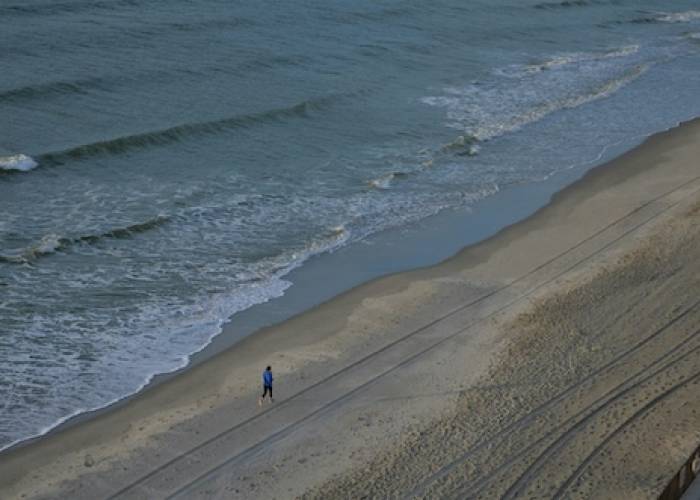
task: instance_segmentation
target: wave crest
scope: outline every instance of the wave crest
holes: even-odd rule
[[[121,239],[133,237],[134,235],[155,229],[169,222],[171,220],[168,216],[159,215],[147,221],[113,229],[97,234],[74,237],[64,237],[53,233],[45,235],[35,244],[12,255],[4,255],[0,254],[0,262],[21,264],[33,262],[44,256],[52,254],[58,251],[65,250],[73,245],[82,243],[89,244],[94,244],[106,239]]]
[[[390,188],[392,183],[395,179],[407,177],[408,173],[398,171],[396,172],[391,172],[368,182],[369,186],[376,189],[385,190]]]
[[[47,153],[40,156],[40,162],[49,165],[60,165],[69,160],[83,160],[108,155],[122,154],[151,147],[168,145],[182,142],[189,139],[214,135],[232,130],[252,127],[261,124],[297,118],[308,118],[311,111],[321,111],[336,101],[339,96],[321,98],[308,100],[289,107],[270,110],[260,113],[236,116],[208,122],[189,123],[151,132],[130,135],[83,145],[56,152]]]
[[[478,144],[479,140],[476,136],[468,134],[462,134],[452,141],[442,146],[442,151],[447,152],[454,152],[459,156],[476,156],[480,150],[480,146]]]
[[[465,134],[452,143],[448,144],[446,148],[453,149],[487,141],[518,129],[526,125],[540,120],[552,113],[566,109],[572,109],[587,103],[609,96],[624,86],[637,79],[648,70],[648,65],[637,65],[620,75],[579,94],[569,95],[533,103],[528,106],[518,107],[511,110],[502,106],[503,93],[496,90],[483,92],[479,87],[468,87],[464,89],[446,89],[447,96],[422,98],[422,102],[429,105],[447,108],[447,115],[451,127],[464,130]],[[489,105],[497,106],[496,110],[489,109]]]
[[[39,164],[31,157],[24,154],[15,155],[0,157],[0,170],[11,171],[20,171],[25,172],[36,168]]]
[[[618,78],[610,80],[596,87],[587,93],[553,100],[543,103],[492,127],[475,131],[473,135],[481,141],[485,141],[508,132],[516,130],[523,126],[537,121],[554,112],[566,109],[572,109],[593,101],[607,97],[626,85],[638,78],[647,71],[648,65],[638,65]]]
[[[625,22],[636,24],[659,23],[687,23],[700,18],[700,11],[696,10],[690,10],[688,11],[672,13],[662,12],[655,13],[654,15],[641,17],[630,20]],[[626,21],[617,21],[613,24],[622,24]]]
[[[700,19],[700,10],[691,10],[686,12],[674,13],[664,13],[659,15],[658,20],[662,22],[672,23],[676,23],[689,22],[696,19]]]
[[[108,89],[108,79],[97,77],[72,80],[59,80],[45,83],[23,86],[0,91],[0,100],[10,102],[36,99],[71,94],[83,94],[95,89]]]
[[[561,1],[542,2],[534,5],[534,8],[541,9],[555,9],[577,7],[584,7],[601,4],[606,2],[597,1],[593,0],[565,0]]]
[[[554,57],[541,63],[529,65],[525,66],[525,72],[535,72],[542,71],[564,66],[586,62],[600,61],[602,60],[629,56],[637,53],[640,47],[636,44],[622,47],[604,52],[590,53],[583,52],[563,54]]]

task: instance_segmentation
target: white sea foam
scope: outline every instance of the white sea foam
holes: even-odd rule
[[[391,184],[395,177],[395,173],[390,173],[388,174],[373,180],[369,181],[369,185],[374,188],[385,190],[390,188]]]
[[[475,144],[471,145],[470,145],[467,151],[467,155],[470,156],[476,156],[480,152],[481,148],[479,145]]]
[[[127,364],[122,365],[122,377],[111,371],[114,360],[105,359],[104,373],[109,374],[110,380],[105,380],[99,392],[93,395],[93,400],[83,400],[85,406],[74,406],[72,411],[66,414],[57,414],[53,416],[46,414],[29,417],[25,420],[31,426],[36,421],[36,432],[30,433],[0,446],[0,451],[7,449],[27,439],[42,436],[75,416],[104,408],[140,391],[149,384],[156,375],[175,371],[185,367],[189,362],[190,357],[208,346],[215,336],[219,334],[227,318],[237,312],[281,296],[292,283],[278,278],[274,278],[264,283],[247,285],[240,288],[236,294],[228,296],[223,294],[217,295],[208,302],[182,308],[178,312],[153,305],[144,305],[141,311],[142,316],[159,319],[161,331],[176,330],[183,334],[170,344],[183,347],[181,339],[191,342],[187,354],[174,355],[171,349],[162,347],[159,336],[151,335],[141,335],[138,342],[122,347],[122,351],[115,353],[115,359]],[[73,318],[59,317],[46,318],[47,322],[60,323]],[[139,352],[147,352],[148,364],[141,364],[143,357]],[[183,323],[183,318],[200,318],[189,323]],[[37,324],[39,329],[44,329],[41,318]],[[100,399],[109,394],[115,394],[108,399]],[[103,338],[106,345],[111,339]],[[43,384],[35,384],[37,388],[42,388]],[[23,382],[24,387],[31,382]]]
[[[470,205],[485,198],[492,196],[500,191],[500,186],[496,183],[491,183],[473,192],[466,192],[462,194],[466,202]]]
[[[41,238],[41,239],[31,250],[35,253],[40,254],[44,254],[51,253],[58,249],[61,245],[61,239],[59,235],[53,234],[48,234]]]
[[[476,142],[478,142],[478,138],[465,134],[466,135],[461,135],[449,143],[443,145],[441,149],[444,151],[456,151],[459,155],[476,156],[479,152],[481,148]]]
[[[368,181],[368,185],[373,188],[383,190],[389,189],[392,185],[394,181],[398,179],[405,178],[409,175],[409,172],[395,171],[396,172],[391,172],[381,176],[375,179]]]
[[[696,19],[700,19],[700,10],[691,10],[683,12],[675,13],[660,13],[657,18],[658,21],[670,23],[681,23],[688,22],[692,21]]]
[[[336,236],[344,235],[345,236],[349,236],[349,233],[345,225],[340,224],[331,228],[330,227],[330,231],[331,235]]]
[[[5,170],[28,171],[37,167],[38,163],[34,159],[27,155],[23,154],[17,154],[15,155],[0,157],[0,169]]]
[[[608,80],[585,89],[581,89],[578,94],[562,91],[567,89],[553,88],[549,95],[546,88],[540,89],[496,86],[484,88],[479,85],[471,85],[462,89],[450,88],[444,89],[447,95],[426,97],[422,99],[423,103],[433,106],[447,108],[448,126],[467,132],[463,137],[468,137],[475,142],[483,142],[519,129],[526,125],[540,120],[551,113],[566,109],[571,109],[609,96],[638,78],[648,70],[648,66],[642,63]],[[562,92],[558,97],[555,92]]]
[[[608,60],[633,56],[639,52],[640,45],[636,44],[631,44],[605,51],[585,52],[571,52],[556,54],[541,62],[524,64],[517,64],[493,69],[494,73],[500,76],[515,78],[519,78],[523,76],[544,71],[565,68],[569,66],[587,64],[604,63]]]
[[[329,228],[327,234],[320,238],[309,243],[305,249],[300,253],[298,252],[293,255],[294,260],[289,266],[289,271],[303,264],[309,258],[317,254],[334,251],[348,242],[351,236],[351,231],[344,225],[339,225]]]
[[[0,261],[20,264],[30,262],[41,256],[55,252],[58,249],[63,245],[64,241],[60,236],[52,233],[44,236],[37,242],[34,244],[13,254],[0,254]]]
[[[97,390],[78,393],[58,387],[44,403],[53,402],[52,410],[26,413],[21,431],[12,428],[2,418],[10,418],[0,413],[0,428],[6,423],[8,432],[16,431],[22,437],[1,443],[0,451],[26,439],[42,435],[76,415],[102,408],[141,390],[158,374],[171,372],[186,367],[191,356],[205,348],[222,330],[223,324],[234,314],[283,295],[292,283],[283,277],[313,256],[325,252],[331,252],[348,242],[352,233],[344,224],[328,227],[325,233],[311,240],[300,249],[259,261],[237,276],[241,280],[248,279],[248,283],[237,284],[232,290],[220,289],[207,290],[188,304],[153,300],[138,303],[127,319],[110,321],[109,333],[103,336],[100,330],[93,330],[93,322],[103,322],[102,312],[98,309],[79,312],[47,315],[35,314],[26,328],[25,337],[41,339],[46,331],[60,331],[59,341],[71,345],[88,332],[95,345],[104,347],[105,351],[96,347],[91,350],[90,372],[96,374]],[[40,389],[48,387],[49,379],[64,378],[72,353],[59,353],[49,368],[37,370],[30,364],[13,365],[13,377],[26,389],[31,383]],[[61,245],[61,237],[49,233],[31,248],[35,252],[50,253]],[[73,273],[73,282],[65,284],[68,290],[84,288],[85,283],[105,285],[96,274],[81,276]],[[38,342],[30,353],[38,360],[53,355]],[[14,388],[0,393],[5,401],[15,397]],[[60,408],[74,408],[70,413],[62,413]],[[127,342],[115,342],[122,337],[131,339]],[[149,279],[144,271],[138,279]],[[118,372],[114,371],[115,364],[119,366]]]
[[[603,60],[613,58],[626,57],[637,53],[639,49],[639,45],[630,45],[605,52],[584,52],[568,53],[555,56],[543,63],[524,66],[526,71],[539,71],[556,68],[562,66],[586,62]]]

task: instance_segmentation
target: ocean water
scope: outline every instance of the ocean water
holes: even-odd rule
[[[602,162],[609,151],[638,144],[644,137],[700,115],[700,8],[696,1],[594,0],[432,0],[245,2],[217,0],[4,0],[0,5],[0,307],[0,449],[45,432],[71,416],[109,404],[141,389],[154,375],[181,368],[218,333],[229,316],[282,295],[293,284],[285,277],[314,255],[332,251],[388,229],[406,227],[442,211],[468,208],[501,190],[542,181],[564,170]]]

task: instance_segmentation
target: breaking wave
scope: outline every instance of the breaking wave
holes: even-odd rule
[[[479,139],[476,137],[468,134],[464,134],[459,136],[449,143],[442,146],[442,152],[451,152],[455,153],[459,156],[476,156],[480,150],[480,146],[478,145]]]
[[[696,19],[700,19],[700,10],[692,10],[688,11],[679,13],[664,13],[659,15],[658,20],[662,22],[674,23],[689,22]]]
[[[630,45],[604,52],[592,53],[581,52],[575,53],[562,54],[554,57],[541,63],[525,65],[524,71],[529,73],[542,71],[564,66],[586,62],[599,61],[607,59],[630,56],[638,52],[640,47],[636,45]]]
[[[476,143],[483,142],[516,130],[526,125],[540,120],[548,115],[561,110],[572,109],[593,101],[607,97],[644,74],[648,70],[648,65],[637,65],[620,76],[593,88],[584,94],[568,95],[527,106],[523,109],[506,110],[500,109],[498,114],[483,107],[490,103],[502,101],[502,94],[496,91],[496,95],[482,94],[477,86],[464,89],[447,89],[449,96],[423,97],[422,102],[434,106],[447,108],[447,114],[451,127],[464,130],[466,134],[460,137],[451,147],[461,147],[462,143],[471,145]],[[477,125],[472,125],[476,119]]]
[[[36,168],[39,164],[31,157],[24,154],[15,155],[0,157],[0,170],[11,171],[21,171],[25,172]]]
[[[48,234],[43,237],[35,244],[13,255],[4,255],[0,254],[0,262],[23,264],[33,262],[42,257],[63,250],[67,249],[73,245],[82,243],[89,244],[94,244],[106,239],[118,239],[129,238],[162,226],[169,222],[171,218],[160,215],[147,221],[113,229],[97,234],[74,237],[64,237],[54,234]]]
[[[130,135],[83,145],[61,151],[43,154],[39,157],[42,164],[53,165],[60,165],[69,160],[83,160],[108,155],[116,155],[158,146],[164,146],[182,142],[190,139],[210,136],[238,129],[249,128],[262,124],[299,118],[308,118],[311,112],[323,110],[338,100],[338,96],[321,98],[308,100],[289,107],[270,110],[260,113],[242,115],[206,122],[190,123],[154,131]]]
[[[660,23],[686,23],[700,18],[700,10],[691,10],[686,12],[668,13],[662,12],[656,13],[650,16],[646,16],[633,19],[627,22],[635,24]],[[616,24],[622,24],[624,21],[617,21]]]
[[[396,179],[403,178],[407,176],[408,174],[404,172],[392,172],[372,180],[368,182],[369,186],[376,189],[385,190],[390,188],[392,183]]]
[[[610,80],[595,88],[589,93],[557,99],[538,105],[519,115],[514,116],[508,120],[495,126],[476,131],[474,136],[483,141],[517,129],[530,123],[537,121],[554,112],[566,109],[572,109],[593,101],[607,97],[626,85],[638,78],[647,71],[648,65],[640,65],[627,72],[619,78]]]
[[[610,2],[605,1],[587,0],[565,0],[563,1],[542,2],[534,5],[534,8],[541,9],[555,9],[577,7],[586,7],[596,5],[606,4]]]

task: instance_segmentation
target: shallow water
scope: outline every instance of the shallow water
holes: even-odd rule
[[[390,228],[405,227],[441,211],[467,208],[503,189],[544,180],[562,170],[603,161],[611,151],[700,114],[700,10],[691,1],[457,1],[303,2],[260,4],[213,0],[9,0],[0,5],[0,63],[0,236],[0,448],[37,434],[76,413],[108,404],[140,389],[154,374],[175,370],[212,339],[228,316],[283,294],[292,283],[284,278],[312,255],[336,249]]]

